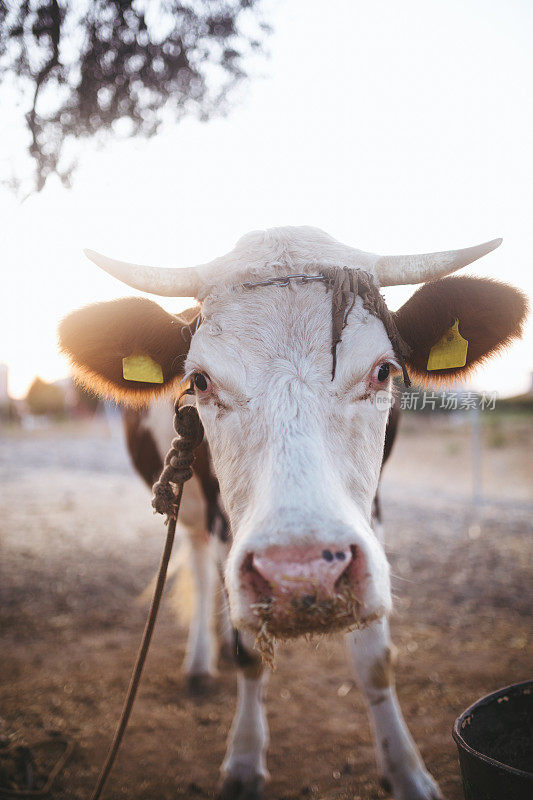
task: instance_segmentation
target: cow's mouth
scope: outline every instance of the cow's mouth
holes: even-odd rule
[[[365,626],[382,615],[381,611],[369,613],[364,604],[363,597],[367,576],[361,569],[361,559],[353,546],[350,564],[328,591],[314,581],[303,578],[291,578],[284,575],[285,581],[280,590],[279,584],[273,585],[255,569],[251,554],[245,562],[244,569],[248,578],[248,585],[255,597],[249,605],[258,624],[256,644],[266,662],[272,663],[274,640],[285,640],[307,635],[322,634],[351,630]]]

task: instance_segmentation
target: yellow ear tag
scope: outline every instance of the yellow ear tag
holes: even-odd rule
[[[427,366],[427,371],[434,371],[443,369],[454,368],[465,366],[467,357],[468,341],[459,334],[459,323],[457,318],[453,324],[439,341],[431,348],[428,359]]]
[[[133,355],[122,359],[123,371],[123,376],[125,380],[159,384],[164,383],[162,367],[150,357],[145,355]]]

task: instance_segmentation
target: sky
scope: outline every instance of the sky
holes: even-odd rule
[[[249,230],[289,224],[316,225],[348,245],[379,253],[415,253],[464,247],[502,236],[504,245],[461,273],[488,276],[510,282],[532,295],[533,105],[530,80],[533,74],[533,4],[527,0],[329,0],[265,0],[265,16],[275,29],[268,42],[269,57],[252,63],[252,80],[238,92],[230,115],[204,123],[191,119],[165,127],[155,139],[109,142],[103,149],[85,145],[71,190],[54,180],[22,204],[9,190],[0,188],[3,302],[0,317],[0,361],[9,364],[11,395],[23,396],[35,375],[51,381],[68,375],[68,366],[57,351],[56,330],[60,317],[86,303],[139,293],[100,271],[81,254],[85,246],[122,259],[163,266],[190,266],[229,251],[237,239]],[[530,319],[524,339],[478,371],[469,386],[509,396],[528,390],[533,369],[533,326]],[[21,160],[25,141],[20,110],[4,96],[0,121],[0,172]],[[397,309],[415,290],[412,286],[384,290],[390,309]],[[172,312],[182,309],[188,302],[165,298],[160,303]]]

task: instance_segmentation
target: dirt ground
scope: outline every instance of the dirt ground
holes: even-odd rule
[[[70,733],[77,747],[53,794],[54,798],[87,798],[105,754],[120,708],[144,622],[145,608],[135,601],[156,570],[164,535],[162,520],[151,515],[148,493],[129,466],[119,431],[94,423],[30,433],[4,433],[0,439],[1,506],[0,511],[0,749],[11,741],[33,742],[52,730]],[[406,422],[384,480],[383,505],[396,600],[392,628],[399,655],[397,686],[404,713],[428,766],[450,800],[462,799],[456,749],[450,734],[454,718],[481,694],[531,676],[532,659],[527,650],[533,601],[531,589],[532,432],[529,420],[494,420],[484,428],[483,487],[490,500],[477,509],[472,505],[468,430],[460,425],[420,420]],[[376,800],[387,796],[378,786],[369,726],[363,702],[354,684],[341,638],[282,646],[269,686],[267,704],[271,732],[269,800]],[[142,799],[213,798],[235,703],[235,672],[225,664],[210,696],[198,700],[187,695],[181,671],[186,634],[167,605],[162,610],[136,707],[105,797]]]

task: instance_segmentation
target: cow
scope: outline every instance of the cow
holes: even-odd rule
[[[394,661],[388,621],[391,608],[389,568],[376,527],[376,495],[384,453],[394,374],[433,386],[466,376],[479,363],[519,335],[528,305],[518,289],[489,279],[449,275],[495,249],[502,240],[460,250],[408,256],[379,256],[349,247],[314,227],[282,227],[246,234],[230,253],[201,266],[181,269],[144,267],[85,251],[98,266],[135,289],[164,296],[195,297],[199,305],[182,315],[172,315],[145,297],[130,297],[72,311],[59,325],[60,347],[70,360],[79,380],[93,391],[136,409],[126,417],[131,457],[149,482],[155,479],[172,434],[170,407],[163,398],[189,387],[204,427],[207,446],[198,459],[195,478],[186,489],[180,522],[189,538],[200,606],[189,642],[186,667],[191,676],[213,671],[214,650],[208,631],[214,581],[205,530],[214,530],[236,645],[238,666],[238,703],[222,767],[222,800],[258,799],[268,775],[266,764],[268,733],[263,697],[274,642],[306,634],[343,631],[372,721],[379,771],[384,785],[396,800],[436,800],[443,796],[425,766],[403,718],[394,687]],[[398,284],[423,284],[397,312],[390,313],[378,289]]]

